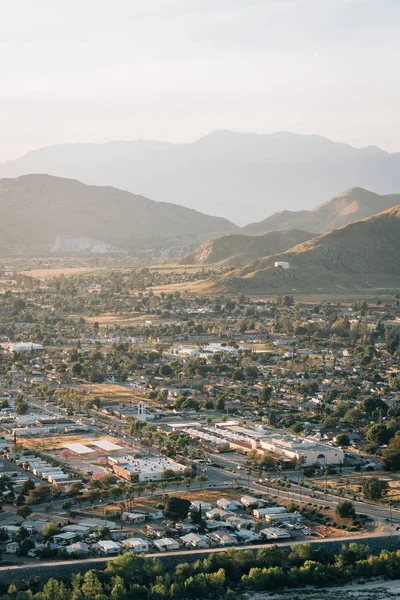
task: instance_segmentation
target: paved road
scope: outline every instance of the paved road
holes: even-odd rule
[[[0,567],[0,572],[10,569],[25,569],[37,566],[42,568],[76,564],[103,564],[115,559],[116,556],[103,557],[75,560],[60,561],[27,563],[23,565],[3,566]],[[207,555],[211,553],[225,552],[228,548],[208,548],[206,549],[183,550],[151,553],[146,554],[146,558],[157,558],[161,556],[182,556],[183,558],[192,554],[201,555]],[[306,542],[311,544],[315,543],[344,542],[357,542],[358,540],[367,541],[371,538],[376,537],[386,537],[389,539],[395,537],[400,541],[400,534],[394,531],[393,534],[384,536],[380,534],[361,535],[349,537],[350,536],[343,536],[335,538],[312,540]],[[235,546],[234,550],[257,550],[277,545],[276,542],[269,542],[264,544]],[[278,543],[279,547],[288,547],[304,543],[305,540]]]

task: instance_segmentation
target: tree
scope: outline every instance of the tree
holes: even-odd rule
[[[47,600],[65,600],[68,596],[68,592],[66,587],[64,583],[57,580],[51,577],[46,583],[43,588],[43,597]]]
[[[350,444],[350,439],[348,435],[346,434],[340,434],[336,436],[336,442],[338,446],[343,447],[348,447]]]
[[[82,585],[82,592],[86,598],[91,599],[95,599],[98,595],[102,593],[103,590],[102,585],[96,573],[92,570],[91,570],[84,574],[84,581]]]
[[[223,397],[218,397],[216,401],[216,410],[221,411],[219,412],[224,412],[225,408],[225,401]]]
[[[367,431],[365,436],[368,441],[375,442],[379,444],[386,444],[390,440],[391,434],[387,427],[384,425],[378,424],[374,424]]]
[[[110,531],[109,527],[105,526],[98,528],[98,535],[101,540],[106,540],[110,539],[111,535],[111,531]]]
[[[335,510],[337,516],[341,518],[350,518],[348,517],[354,518],[356,513],[355,512],[354,506],[352,502],[347,500],[344,501],[339,503],[338,503]]]
[[[365,479],[362,489],[362,491],[364,498],[374,500],[379,500],[386,494],[388,490],[388,486],[387,482],[383,480],[376,477],[372,477],[366,480]]]
[[[81,363],[77,362],[73,365],[72,370],[72,374],[76,377],[80,377],[82,374],[83,368]]]
[[[166,499],[163,513],[166,518],[171,520],[174,522],[187,518],[191,503],[189,500],[182,498],[171,496]]]
[[[28,404],[26,401],[22,400],[18,400],[15,405],[15,413],[18,415],[25,415],[28,411]]]
[[[25,505],[22,505],[17,511],[17,515],[21,517],[26,520],[32,513],[33,512],[31,508],[29,506]]]
[[[28,531],[25,527],[22,526],[16,531],[15,536],[15,540],[19,543],[28,538],[29,538],[30,535]]]
[[[42,531],[44,538],[48,539],[52,537],[58,533],[59,529],[56,524],[52,521],[43,526]]]
[[[268,404],[271,399],[273,390],[270,386],[264,385],[259,391],[258,396],[259,402],[262,404]]]
[[[400,469],[400,451],[396,451],[388,449],[388,450],[384,452],[383,460],[384,468],[389,471],[399,471]]]

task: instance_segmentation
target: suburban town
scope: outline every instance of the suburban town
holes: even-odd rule
[[[398,296],[354,301],[298,302],[291,296],[268,298],[198,296],[184,292],[157,291],[162,279],[164,287],[197,274],[135,270],[52,273],[20,272],[9,267],[1,273],[0,317],[1,489],[0,536],[3,568],[52,562],[81,561],[130,553],[154,555],[282,544],[365,539],[380,535],[392,540],[400,528],[400,359],[400,310]]]

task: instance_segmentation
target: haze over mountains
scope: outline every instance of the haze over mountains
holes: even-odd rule
[[[381,194],[397,193],[400,188],[400,153],[390,154],[376,147],[357,149],[345,144],[333,142],[322,137],[299,135],[284,132],[264,135],[216,131],[192,143],[179,144],[151,141],[114,142],[103,144],[66,144],[35,150],[18,159],[0,165],[0,177],[14,177],[31,173],[43,173],[75,179],[91,185],[112,186],[146,196],[154,200],[171,202],[227,218],[240,225],[265,219],[280,207],[293,211],[309,209],[349,188],[360,186]],[[311,228],[297,225],[296,228],[309,230]]]
[[[214,217],[173,204],[156,202],[144,197],[110,187],[87,186],[78,181],[58,178],[46,175],[28,175],[17,178],[0,180],[0,255],[35,254],[45,255],[54,252],[89,252],[102,253],[120,251],[132,252],[170,249],[175,246],[189,246],[213,236],[237,229],[234,225],[225,219]]]

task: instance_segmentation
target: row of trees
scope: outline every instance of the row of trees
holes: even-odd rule
[[[114,559],[101,571],[90,570],[84,574],[73,575],[68,584],[52,578],[42,587],[38,581],[32,582],[28,589],[23,581],[10,585],[0,600],[108,600],[156,600],[200,598],[236,598],[246,591],[264,591],[309,585],[324,586],[347,582],[355,578],[368,578],[380,576],[395,578],[400,577],[400,551],[391,552],[385,549],[377,556],[371,555],[368,545],[344,544],[335,556],[329,557],[324,548],[308,544],[300,544],[288,549],[275,546],[260,549],[256,555],[249,551],[228,550],[222,553],[211,553],[203,560],[197,560],[194,564],[181,563],[173,570],[164,568],[161,561],[127,553]]]

